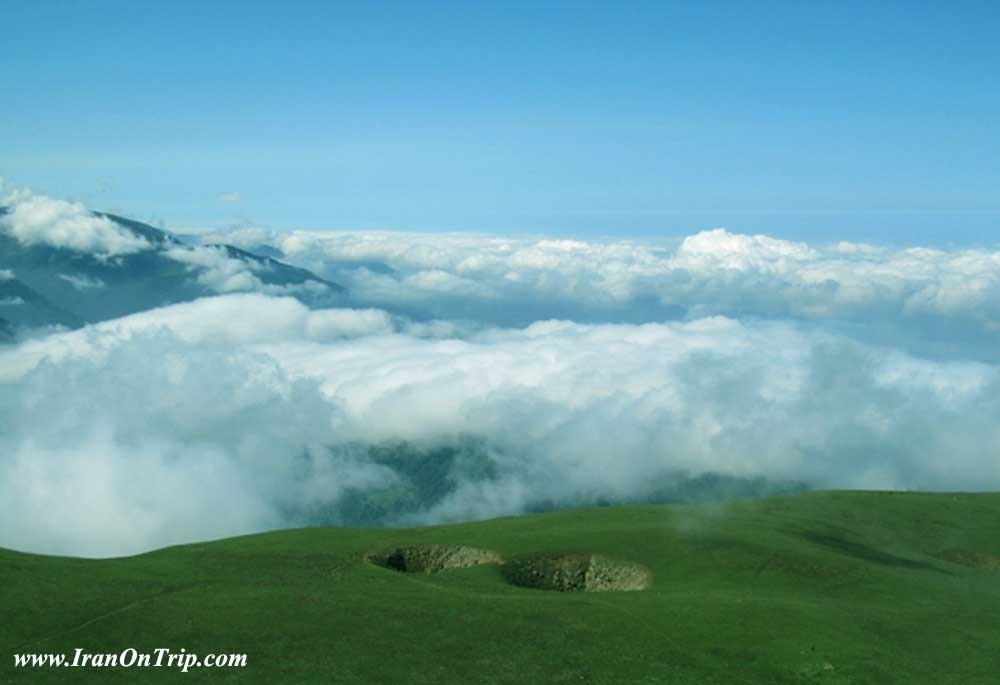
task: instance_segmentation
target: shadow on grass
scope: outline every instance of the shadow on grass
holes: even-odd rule
[[[945,571],[929,563],[921,561],[898,556],[881,551],[859,542],[849,540],[831,534],[814,531],[807,531],[801,535],[808,541],[854,558],[886,566],[916,570],[925,570],[950,575]]]

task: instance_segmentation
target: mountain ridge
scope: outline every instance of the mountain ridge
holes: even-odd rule
[[[118,229],[150,245],[124,254],[101,254],[42,240],[26,243],[5,228],[12,214],[10,207],[0,205],[0,272],[9,277],[0,279],[0,315],[7,323],[7,334],[0,339],[16,337],[8,331],[56,326],[74,328],[162,306],[229,292],[260,292],[293,296],[309,306],[319,308],[341,305],[347,289],[304,269],[227,244],[189,245],[165,230],[111,213],[92,212],[88,215],[109,220]]]

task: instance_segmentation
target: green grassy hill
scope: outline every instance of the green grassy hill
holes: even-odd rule
[[[408,530],[317,528],[278,532],[165,549],[135,557],[99,561],[47,557],[0,551],[0,682],[519,683],[1000,683],[1000,495],[818,492],[713,506],[644,506],[580,510]],[[654,573],[652,588],[633,592],[547,592],[510,585],[496,564],[430,574],[397,572],[366,561],[370,553],[400,545],[466,544],[496,551],[505,559],[535,553],[596,553],[645,565]],[[79,647],[97,653],[166,648],[201,653],[247,653],[247,668],[195,669],[181,675],[176,669],[12,668],[14,652],[70,652]]]

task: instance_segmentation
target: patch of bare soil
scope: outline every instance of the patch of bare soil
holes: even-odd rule
[[[970,568],[982,570],[995,571],[1000,571],[1000,558],[990,554],[970,550],[953,548],[940,551],[935,556],[943,560]]]
[[[501,557],[495,551],[460,545],[413,545],[376,553],[369,556],[369,560],[377,564],[400,572],[423,573],[435,573],[449,569],[464,568],[481,564],[502,563]]]
[[[533,555],[509,560],[503,567],[503,573],[509,582],[521,586],[545,590],[568,592],[635,591],[648,588],[652,582],[652,573],[647,567],[635,563],[617,560],[595,554],[566,554],[562,555]]]

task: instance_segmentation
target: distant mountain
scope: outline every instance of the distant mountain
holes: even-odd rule
[[[293,296],[313,307],[333,306],[342,302],[346,290],[338,284],[319,277],[307,270],[285,264],[271,257],[258,255],[229,245],[187,245],[169,233],[146,224],[111,214],[93,213],[111,221],[120,229],[146,241],[150,248],[113,256],[54,246],[43,242],[25,244],[3,227],[10,210],[0,207],[0,299],[0,317],[13,327],[31,327],[57,325],[71,327],[118,317],[156,307],[228,292],[251,291]]]

